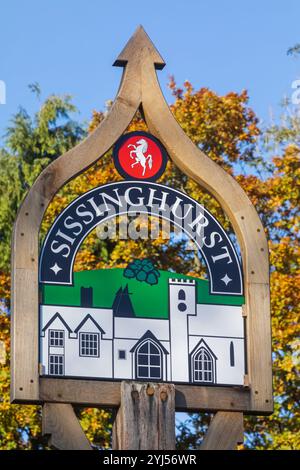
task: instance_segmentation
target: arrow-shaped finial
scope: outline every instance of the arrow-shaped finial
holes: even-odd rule
[[[156,69],[162,70],[165,65],[165,63],[158,51],[149,37],[142,26],[140,25],[137,29],[124,48],[116,60],[113,65],[116,66],[124,67],[134,56],[139,55],[142,57],[146,50],[149,55],[150,55]]]

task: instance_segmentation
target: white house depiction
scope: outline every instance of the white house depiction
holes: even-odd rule
[[[113,379],[156,380],[202,384],[243,385],[245,369],[244,346],[244,330],[241,306],[208,305],[196,303],[196,285],[194,280],[184,279],[169,279],[169,319],[136,318],[129,309],[119,308],[121,298],[128,296],[127,288],[119,290],[111,309],[93,307],[92,294],[88,288],[84,290],[80,307],[41,305],[40,329],[41,327],[40,352],[43,375]]]

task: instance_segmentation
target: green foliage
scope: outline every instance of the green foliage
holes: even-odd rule
[[[273,152],[279,151],[283,151],[285,147],[290,144],[297,145],[295,146],[300,147],[300,121],[299,108],[296,113],[292,107],[291,109],[289,100],[285,100],[283,104],[283,110],[280,121],[279,123],[275,123],[271,126],[265,129],[263,137],[264,141],[265,150]]]
[[[154,285],[158,283],[158,279],[160,275],[159,271],[155,267],[152,261],[148,259],[141,260],[137,259],[132,262],[128,264],[128,265],[124,271],[124,276],[128,278],[135,278],[141,282],[145,282],[151,285]]]
[[[202,413],[200,414],[190,414],[186,420],[180,422],[177,429],[176,444],[176,448],[179,450],[194,449],[198,449],[208,428],[212,415],[208,413]]]
[[[70,118],[70,114],[76,111],[69,97],[50,96],[43,104],[33,119],[22,108],[13,118],[11,124],[7,131],[5,148],[0,149],[0,250],[1,254],[0,261],[0,270],[8,271],[10,263],[10,247],[11,233],[17,210],[25,194],[40,173],[51,161],[71,148],[79,142],[85,134],[81,126]]]
[[[61,97],[53,95],[47,99],[33,119],[29,116],[25,110],[21,108],[17,114],[13,117],[11,126],[7,129],[6,140],[7,146],[11,151],[14,156],[19,157],[26,163],[31,164],[36,160],[40,160],[47,159],[41,165],[43,166],[51,160],[56,158],[74,146],[84,136],[84,132],[81,126],[76,122],[70,119],[70,114],[75,112],[76,108],[71,102],[71,97],[67,95]]]

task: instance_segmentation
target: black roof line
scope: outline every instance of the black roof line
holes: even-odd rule
[[[192,356],[199,348],[202,342],[207,350],[208,348],[208,350],[214,358],[215,359],[217,360],[218,359],[217,357],[211,349],[207,344],[203,338],[201,338],[201,339],[194,348],[190,354]]]
[[[57,311],[55,314],[48,322],[44,327],[42,330],[43,331],[47,330],[51,324],[52,324],[55,319],[59,318],[60,320],[70,333],[72,332],[72,330],[67,324],[65,321]]]
[[[153,340],[162,350],[165,354],[169,354],[169,353],[166,349],[161,343],[150,330],[147,330],[145,333],[137,342],[132,348],[130,351],[130,352],[134,352],[138,346],[140,344],[144,341],[148,339]]]
[[[74,331],[76,334],[79,331],[84,324],[89,318],[92,321],[102,334],[105,334],[105,332],[100,326],[94,319],[90,314],[87,314]]]

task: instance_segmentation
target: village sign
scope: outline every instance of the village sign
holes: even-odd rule
[[[145,382],[175,383],[175,405],[177,410],[203,410],[268,414],[272,411],[272,393],[268,247],[262,224],[251,202],[236,181],[192,143],[172,116],[159,87],[155,69],[162,69],[165,64],[143,29],[139,28],[113,65],[125,68],[118,94],[107,116],[88,138],[49,165],[36,180],[20,208],[14,228],[12,271],[13,294],[12,359],[12,379],[11,396],[14,403],[64,403],[119,407],[120,403],[120,381],[125,380]],[[207,268],[207,279],[159,269],[156,261],[148,258],[133,258],[127,266],[120,268],[74,272],[74,262],[83,242],[96,227],[120,216],[142,214],[167,221],[182,232],[195,245]],[[111,182],[80,195],[62,210],[48,231],[40,248],[39,231],[47,207],[60,188],[68,181],[88,168],[112,148],[113,161],[122,180]],[[231,222],[240,248],[236,247],[232,238],[208,209],[183,191],[160,183],[169,159],[183,172],[216,198]],[[149,132],[125,132],[137,111],[142,110]]]

